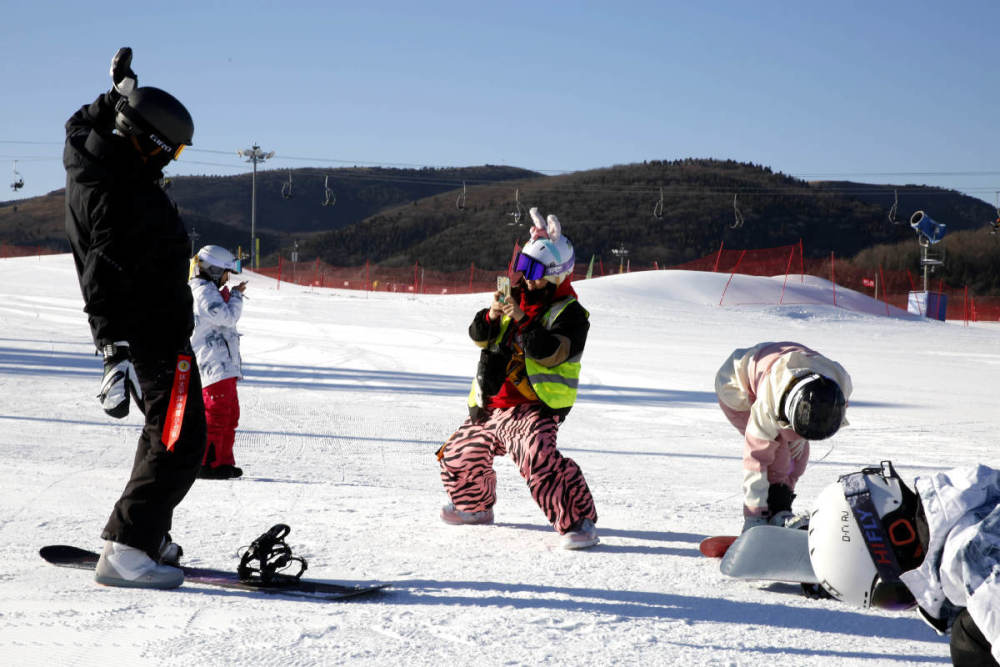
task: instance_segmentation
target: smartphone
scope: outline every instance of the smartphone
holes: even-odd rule
[[[505,304],[509,300],[511,293],[510,280],[508,276],[497,276],[497,291],[501,292],[500,302]]]

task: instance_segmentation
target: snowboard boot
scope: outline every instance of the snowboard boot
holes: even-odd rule
[[[566,533],[562,537],[562,547],[566,549],[581,549],[593,546],[600,542],[594,522],[590,518],[586,518],[579,521]]]
[[[209,465],[203,465],[198,474],[198,478],[205,479],[233,479],[241,477],[243,473],[242,469],[236,466],[227,464],[212,467]]]
[[[769,525],[795,529],[808,529],[809,521],[810,518],[808,514],[796,514],[790,511],[782,511],[771,516],[768,520]]]
[[[103,585],[119,587],[161,589],[169,589],[179,587],[184,581],[183,571],[176,567],[158,564],[143,550],[116,542],[106,541],[95,569],[95,581]]]
[[[181,546],[173,541],[168,533],[161,542],[158,563],[178,567],[179,567],[179,559],[183,554],[183,550]]]
[[[446,523],[454,525],[487,525],[492,524],[494,520],[494,516],[492,508],[476,512],[466,512],[457,509],[453,503],[449,503],[441,508],[441,519]]]

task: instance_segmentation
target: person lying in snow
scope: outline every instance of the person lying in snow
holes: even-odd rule
[[[863,608],[907,609],[915,606],[923,619],[939,633],[949,633],[952,662],[960,666],[997,666],[1000,654],[1000,471],[982,465],[917,476],[912,490],[904,484],[889,461],[842,477],[822,491],[810,519],[808,542],[812,567],[826,592],[838,600]]]

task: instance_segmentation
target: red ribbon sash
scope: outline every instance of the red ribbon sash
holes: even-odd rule
[[[192,362],[192,357],[184,355],[178,355],[173,384],[170,397],[166,419],[163,430],[163,442],[168,451],[172,451],[180,435],[188,394]]]

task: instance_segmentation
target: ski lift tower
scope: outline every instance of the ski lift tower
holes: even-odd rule
[[[619,258],[620,262],[619,272],[620,274],[625,272],[625,262],[629,252],[622,241],[620,242],[618,247],[610,249],[612,254]]]
[[[257,144],[248,149],[242,149],[237,151],[238,156],[247,158],[247,162],[253,163],[251,210],[251,229],[250,252],[250,265],[251,269],[259,268],[259,259],[256,247],[255,225],[256,213],[256,180],[257,166],[258,162],[263,162],[273,157],[275,152],[264,153]]]
[[[946,312],[947,302],[946,295],[940,292],[930,292],[929,287],[929,274],[944,264],[945,254],[943,248],[936,252],[931,248],[940,241],[946,232],[946,225],[935,221],[923,211],[917,211],[911,216],[910,225],[917,232],[920,249],[920,264],[922,271],[922,291],[909,293],[908,304],[908,312],[944,321]]]

